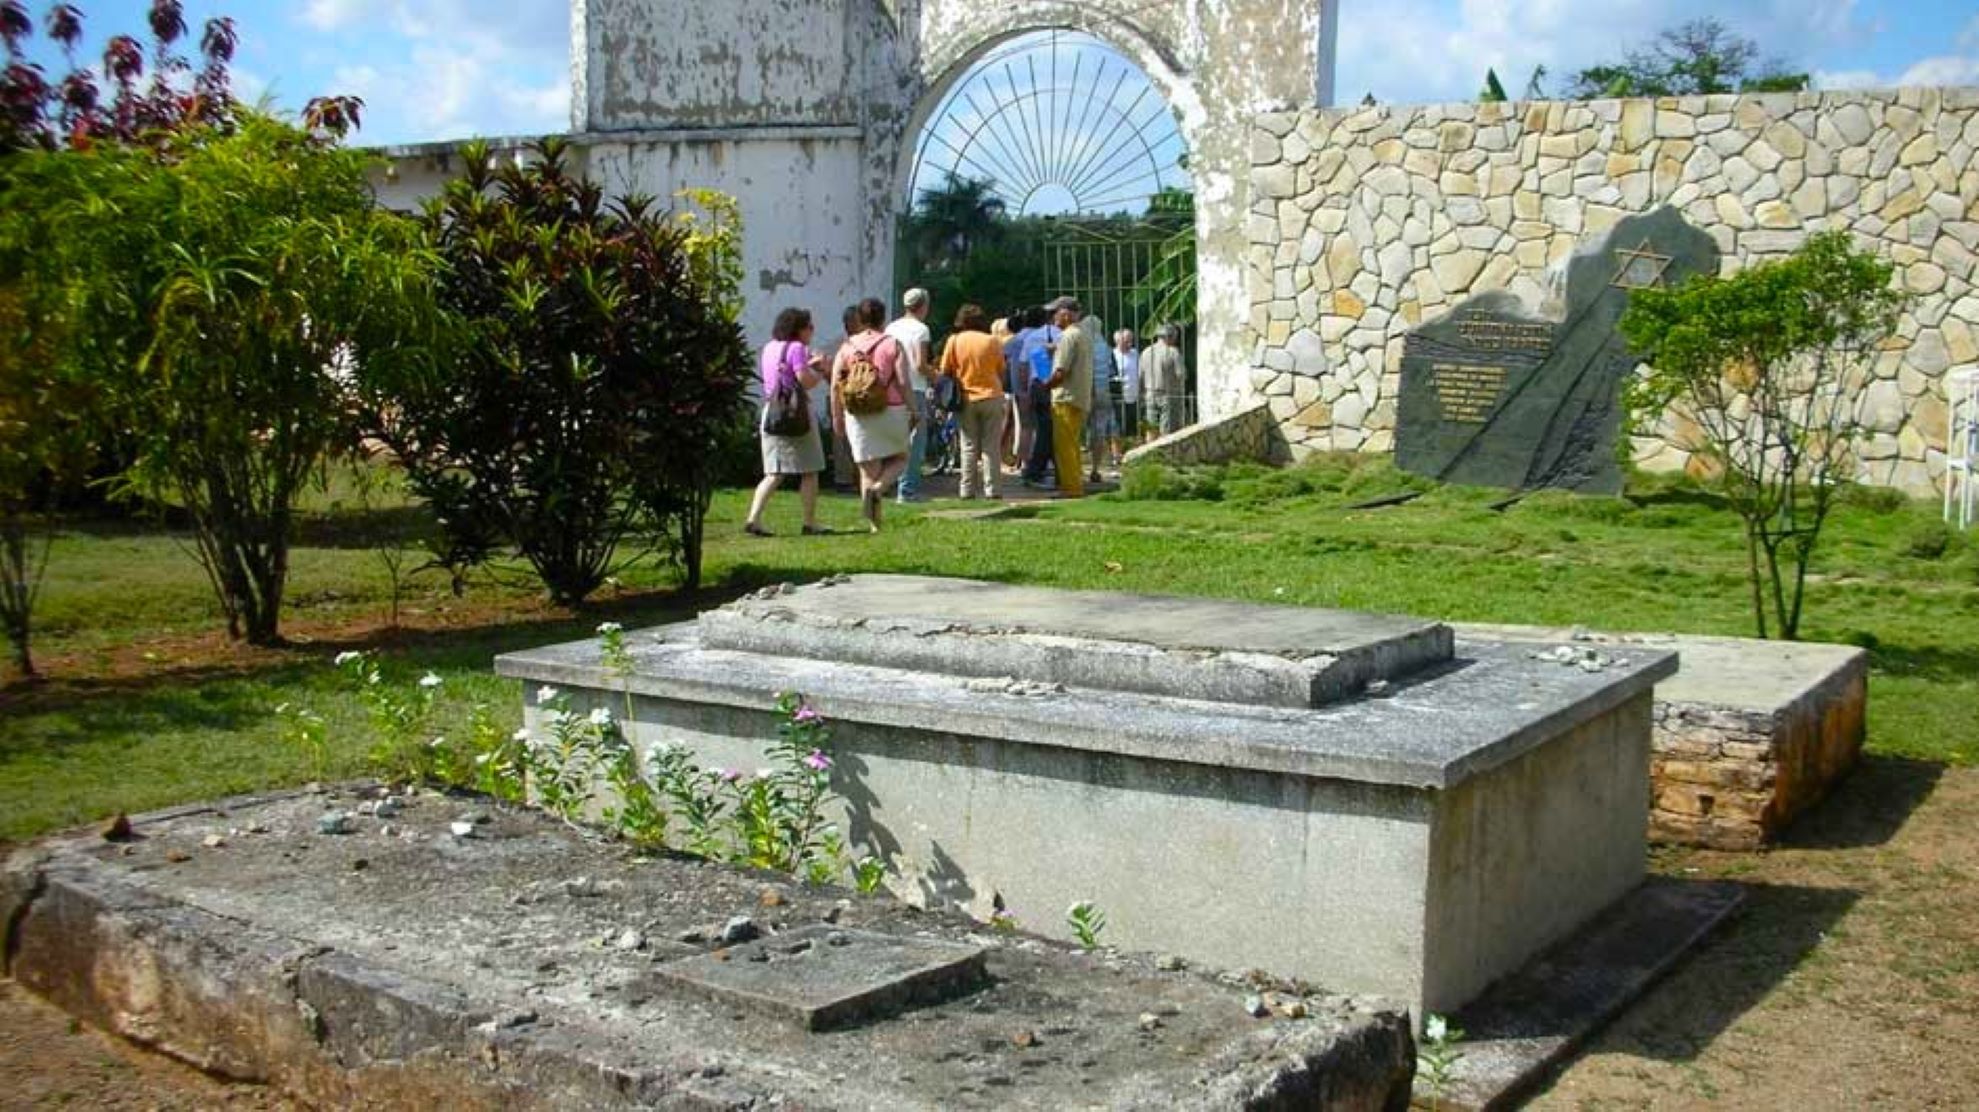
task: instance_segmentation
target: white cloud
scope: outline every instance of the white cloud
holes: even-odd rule
[[[1815,88],[1826,90],[1861,89],[1886,87],[1892,83],[1874,70],[1857,69],[1837,71],[1817,70],[1811,75]]]
[[[1942,56],[1925,59],[1908,68],[1895,83],[1901,85],[1938,86],[1979,85],[1979,54]]]
[[[1649,43],[1659,32],[1694,19],[1716,17],[1738,34],[1755,40],[1766,58],[1779,57],[1791,66],[1825,48],[1858,41],[1872,30],[1856,11],[1856,0],[1759,0],[1732,6],[1710,0],[1612,0],[1597,7],[1579,0],[1396,0],[1378,11],[1346,9],[1342,15],[1336,96],[1350,103],[1369,91],[1382,102],[1407,103],[1474,99],[1488,69],[1495,69],[1508,92],[1518,97],[1537,66],[1546,66],[1549,86],[1556,89],[1581,68],[1622,57],[1631,48]]]
[[[335,30],[355,24],[371,5],[367,0],[307,0],[299,17],[307,26],[324,31]]]
[[[338,52],[347,60],[332,71],[331,89],[363,98],[367,106],[362,141],[376,143],[433,141],[479,135],[539,134],[568,128],[567,7],[551,0],[522,4],[492,0],[309,0],[301,21],[339,32]]]
[[[1979,86],[1979,17],[1974,17],[1954,39],[1954,53],[1920,59],[1899,73],[1887,74],[1869,70],[1851,70],[1836,72],[1820,72],[1815,75],[1817,87],[1829,89],[1910,86]]]

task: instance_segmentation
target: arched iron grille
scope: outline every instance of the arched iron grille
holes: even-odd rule
[[[998,46],[972,66],[940,102],[919,136],[909,202],[942,185],[948,176],[989,181],[1012,215],[1092,215],[1144,211],[1149,198],[1164,189],[1189,189],[1182,137],[1165,99],[1135,64],[1103,41],[1086,33],[1057,30],[1022,34]]]

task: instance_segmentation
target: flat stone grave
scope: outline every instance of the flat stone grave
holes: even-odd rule
[[[1632,290],[1673,286],[1693,275],[1718,273],[1720,255],[1715,241],[1667,205],[1651,213],[1622,219],[1604,238],[1568,261],[1563,316],[1558,321],[1537,316],[1513,294],[1493,290],[1467,299],[1450,312],[1410,332],[1405,341],[1397,415],[1396,462],[1404,470],[1455,483],[1522,490],[1556,488],[1592,493],[1619,493],[1623,485],[1615,447],[1620,428],[1619,388],[1640,363],[1616,329]]]
[[[881,857],[899,895],[930,906],[1007,907],[1029,929],[1069,938],[1062,908],[1092,900],[1109,915],[1108,941],[1230,969],[1253,967],[1345,991],[1389,996],[1416,1011],[1452,1011],[1622,898],[1645,878],[1651,687],[1676,669],[1674,654],[1644,647],[1606,653],[1455,637],[1440,623],[1221,601],[1056,591],[920,577],[859,576],[767,590],[690,623],[628,635],[631,668],[608,667],[595,640],[500,657],[498,672],[565,691],[579,712],[601,706],[624,718],[636,750],[683,745],[703,767],[756,768],[776,727],[772,693],[800,691],[832,722],[837,823],[857,853]]]
[[[112,844],[90,829],[20,849],[0,869],[0,954],[6,975],[82,1020],[227,1079],[268,1084],[312,1107],[523,1109],[792,1108],[860,1110],[1035,1109],[1389,1109],[1406,1100],[1413,1062],[1406,1015],[1389,1003],[1104,950],[1090,953],[1028,934],[993,932],[962,916],[683,857],[638,855],[546,816],[471,797],[342,786],[191,806],[132,818],[133,838]],[[339,835],[322,832],[326,813],[344,814]]]

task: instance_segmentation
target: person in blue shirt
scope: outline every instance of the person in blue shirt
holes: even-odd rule
[[[1058,329],[1050,323],[1053,306],[1029,308],[1026,313],[1026,327],[1019,336],[1021,365],[1026,373],[1027,421],[1034,429],[1029,457],[1023,473],[1023,481],[1027,486],[1044,487],[1046,469],[1053,466],[1052,446],[1051,390],[1044,384],[1052,375],[1052,354],[1058,339]]]

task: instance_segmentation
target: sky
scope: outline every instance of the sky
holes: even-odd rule
[[[1495,68],[1515,96],[1538,64],[1557,76],[1619,55],[1663,28],[1712,14],[1796,70],[1811,71],[1823,88],[1914,84],[1979,84],[1979,0],[1340,0],[1337,100],[1352,103],[1368,92],[1387,103],[1472,99],[1488,66]],[[566,0],[185,0],[189,23],[222,13],[234,16],[243,38],[234,71],[239,92],[292,111],[320,92],[356,94],[368,102],[359,142],[385,144],[450,140],[475,135],[529,135],[568,129],[568,5]],[[107,34],[142,29],[147,0],[81,0],[95,54]],[[46,3],[29,0],[37,18]]]

